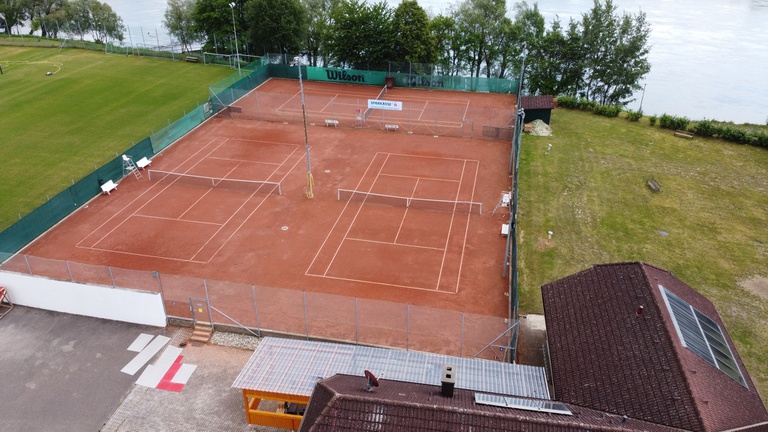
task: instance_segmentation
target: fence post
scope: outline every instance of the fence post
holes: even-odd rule
[[[22,255],[24,256],[25,261],[28,271],[29,274],[32,275],[33,275],[30,264],[29,263],[28,258],[26,254]]]
[[[72,282],[74,282],[70,266],[68,260],[65,260],[65,261],[67,268],[71,283]]]
[[[203,279],[204,289],[206,298],[207,308],[212,331],[214,330],[214,321],[212,317],[211,306],[210,302],[208,289],[207,285],[207,281],[204,277]]]
[[[305,331],[307,340],[309,340],[308,320],[307,301],[306,295],[306,291],[303,291],[304,312],[305,324]]]
[[[406,350],[409,350],[409,346],[410,326],[410,304],[407,304],[407,311],[406,332]]]
[[[464,341],[465,321],[465,312],[462,312],[461,317],[461,323],[460,344],[460,353],[459,357],[463,357],[463,347]]]
[[[112,286],[116,288],[116,287],[112,271],[111,266],[106,267],[108,268],[109,275],[111,280]]]
[[[359,324],[358,319],[358,299],[359,298],[355,297],[355,341],[356,345],[359,344],[359,339],[358,328]]]
[[[261,337],[260,328],[260,323],[257,305],[257,303],[255,291],[255,285],[253,284],[251,285],[252,291],[252,296],[255,314],[257,329],[258,336]]]

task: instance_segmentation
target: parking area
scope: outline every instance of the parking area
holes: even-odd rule
[[[35,431],[186,431],[195,430],[279,432],[283,429],[251,426],[246,423],[241,393],[230,386],[253,352],[257,339],[217,332],[207,345],[188,343],[182,348],[183,363],[198,366],[180,393],[135,384],[141,372],[131,376],[120,370],[138,354],[127,349],[140,334],[163,335],[170,338],[169,346],[179,346],[188,341],[192,329],[180,327],[156,328],[16,306],[0,323],[0,432]],[[159,354],[148,363],[155,362]]]

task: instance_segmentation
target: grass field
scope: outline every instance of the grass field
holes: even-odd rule
[[[690,140],[674,137],[671,131],[649,126],[647,122],[632,123],[620,118],[611,119],[584,112],[559,109],[554,111],[551,124],[554,137],[524,137],[521,152],[520,175],[520,312],[542,313],[540,285],[588,268],[591,264],[640,260],[665,268],[709,298],[715,303],[764,401],[768,401],[768,283],[768,150],[701,138]],[[654,193],[645,184],[653,177],[662,185],[662,191]],[[552,240],[547,239],[547,231],[553,231]],[[547,156],[548,143],[553,145]]]
[[[4,74],[0,76],[0,117],[3,126],[0,138],[0,230],[4,229],[35,208],[70,185],[72,179],[78,180],[131,146],[133,141],[137,142],[181,117],[188,111],[207,100],[207,86],[232,74],[230,68],[158,59],[119,56],[77,49],[0,47],[0,61]]]

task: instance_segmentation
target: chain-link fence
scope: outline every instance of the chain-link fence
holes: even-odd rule
[[[264,286],[228,281],[223,281],[89,264],[24,255],[16,255],[0,266],[0,270],[83,284],[89,284],[162,293],[167,316],[215,323],[213,325],[238,326],[249,329],[258,334],[265,332],[320,339],[421,351],[457,356],[507,360],[510,352],[506,339],[495,340],[508,329],[507,319],[373,299],[348,297],[324,293]]]

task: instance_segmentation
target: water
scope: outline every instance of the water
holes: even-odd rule
[[[636,101],[627,106],[632,109],[639,109],[642,97],[642,109],[646,115],[660,115],[664,113],[698,119],[713,119],[743,123],[767,124],[768,120],[768,83],[765,78],[768,70],[768,0],[613,0],[620,10],[635,13],[641,10],[646,13],[651,29],[650,42],[652,46],[649,58],[652,68],[644,81],[645,91],[635,95]],[[130,28],[132,38],[144,37],[144,43],[151,43],[156,30],[160,41],[168,38],[162,25],[163,14],[166,8],[166,0],[106,0]],[[594,0],[538,0],[538,4],[548,26],[557,15],[565,25],[570,18],[578,19],[592,8]],[[442,0],[418,0],[429,13],[448,13],[449,6]],[[392,7],[396,7],[400,0],[387,0]],[[508,0],[508,8],[512,10],[512,0]]]

